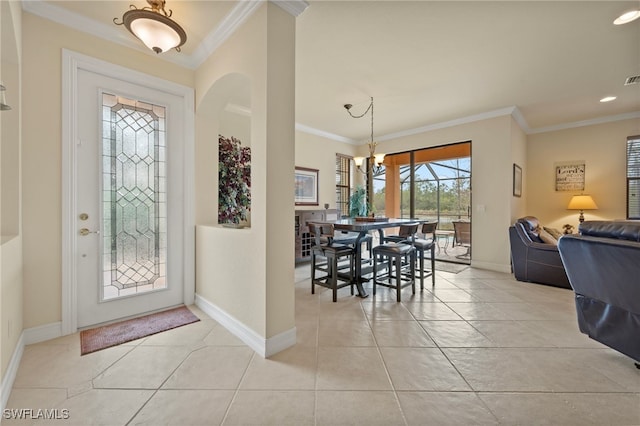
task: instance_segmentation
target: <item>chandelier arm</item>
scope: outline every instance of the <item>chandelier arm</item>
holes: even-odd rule
[[[347,109],[347,111],[352,118],[361,118],[366,115],[369,111],[373,109],[373,99],[371,96],[371,102],[367,109],[360,115],[355,115],[351,113],[350,109]]]

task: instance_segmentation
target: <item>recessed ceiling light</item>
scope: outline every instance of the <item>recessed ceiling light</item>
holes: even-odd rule
[[[608,96],[601,99],[600,98],[600,102],[604,103],[609,102],[610,102],[616,99],[616,97],[614,96]]]
[[[640,10],[631,10],[624,13],[617,18],[612,22],[616,25],[620,25],[628,23],[640,18]]]

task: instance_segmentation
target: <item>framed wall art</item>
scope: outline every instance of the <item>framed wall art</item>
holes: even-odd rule
[[[585,188],[585,161],[571,161],[573,162],[555,163],[555,191],[583,191]]]
[[[521,197],[522,193],[522,171],[521,167],[514,163],[513,166],[513,196],[517,197]]]
[[[319,172],[317,169],[313,169],[300,167],[295,167],[295,205],[318,206],[318,176]]]

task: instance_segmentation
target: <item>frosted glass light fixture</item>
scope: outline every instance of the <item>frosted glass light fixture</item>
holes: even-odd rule
[[[149,48],[158,54],[162,53],[174,48],[179,52],[182,45],[186,42],[187,38],[186,33],[181,26],[171,19],[172,14],[172,10],[165,11],[165,0],[146,0],[151,7],[146,7],[138,10],[134,5],[130,5],[130,10],[124,13],[121,22],[117,22],[118,17],[112,20],[117,25],[123,25]]]

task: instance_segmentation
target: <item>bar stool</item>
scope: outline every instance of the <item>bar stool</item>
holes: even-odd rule
[[[355,244],[359,234],[355,233],[342,231],[343,232],[337,232],[334,237],[334,243],[340,244],[344,244],[349,245],[355,248]],[[362,252],[362,246],[365,246],[370,257],[372,252],[372,246],[373,238],[369,233],[361,239],[360,243],[361,247],[360,248]]]
[[[435,249],[436,245],[435,240],[435,231],[439,222],[427,222],[422,224],[421,233],[425,238],[415,238],[413,243],[417,251],[417,255],[419,262],[418,270],[420,281],[420,287],[422,291],[424,287],[424,279],[431,276],[432,280],[432,286],[435,286]],[[431,270],[425,270],[425,254],[427,250],[430,252]],[[431,234],[431,238],[426,238],[426,236]]]
[[[333,302],[337,302],[337,290],[346,286],[351,286],[351,295],[354,295],[355,273],[354,274],[355,258],[355,249],[349,245],[334,243],[334,224],[318,224],[308,223],[309,231],[314,237],[315,243],[312,248],[311,258],[312,268],[311,274],[312,294],[315,294],[315,285],[319,285],[333,290]],[[348,260],[348,275],[339,271],[344,266],[339,263],[344,259]],[[325,275],[318,277],[316,275],[316,271],[324,272]],[[319,257],[325,258],[326,262],[321,262]]]
[[[411,285],[413,294],[415,294],[415,275],[416,249],[413,244],[417,230],[418,224],[413,224],[401,225],[400,230],[400,235],[408,235],[411,237],[404,242],[390,242],[381,244],[373,248],[374,267],[373,268],[373,294],[376,294],[377,285],[380,285],[396,289],[397,297],[397,301],[401,302],[401,292],[402,288]],[[378,259],[382,262],[387,261],[387,273],[378,277]],[[410,273],[406,273],[405,267],[408,267]],[[386,282],[381,280],[386,278]]]
[[[417,272],[420,279],[420,289],[424,290],[424,279],[432,276],[432,286],[435,286],[435,250],[436,246],[435,241],[435,231],[439,222],[435,222],[426,222],[422,224],[421,233],[425,238],[415,238],[413,234],[410,234],[411,228],[401,226],[398,235],[393,235],[385,236],[384,240],[389,241],[400,242],[412,244],[416,248],[417,254],[416,260],[419,261]],[[431,269],[425,269],[424,262],[424,255],[427,250],[430,250]],[[426,238],[428,234],[432,238]]]

